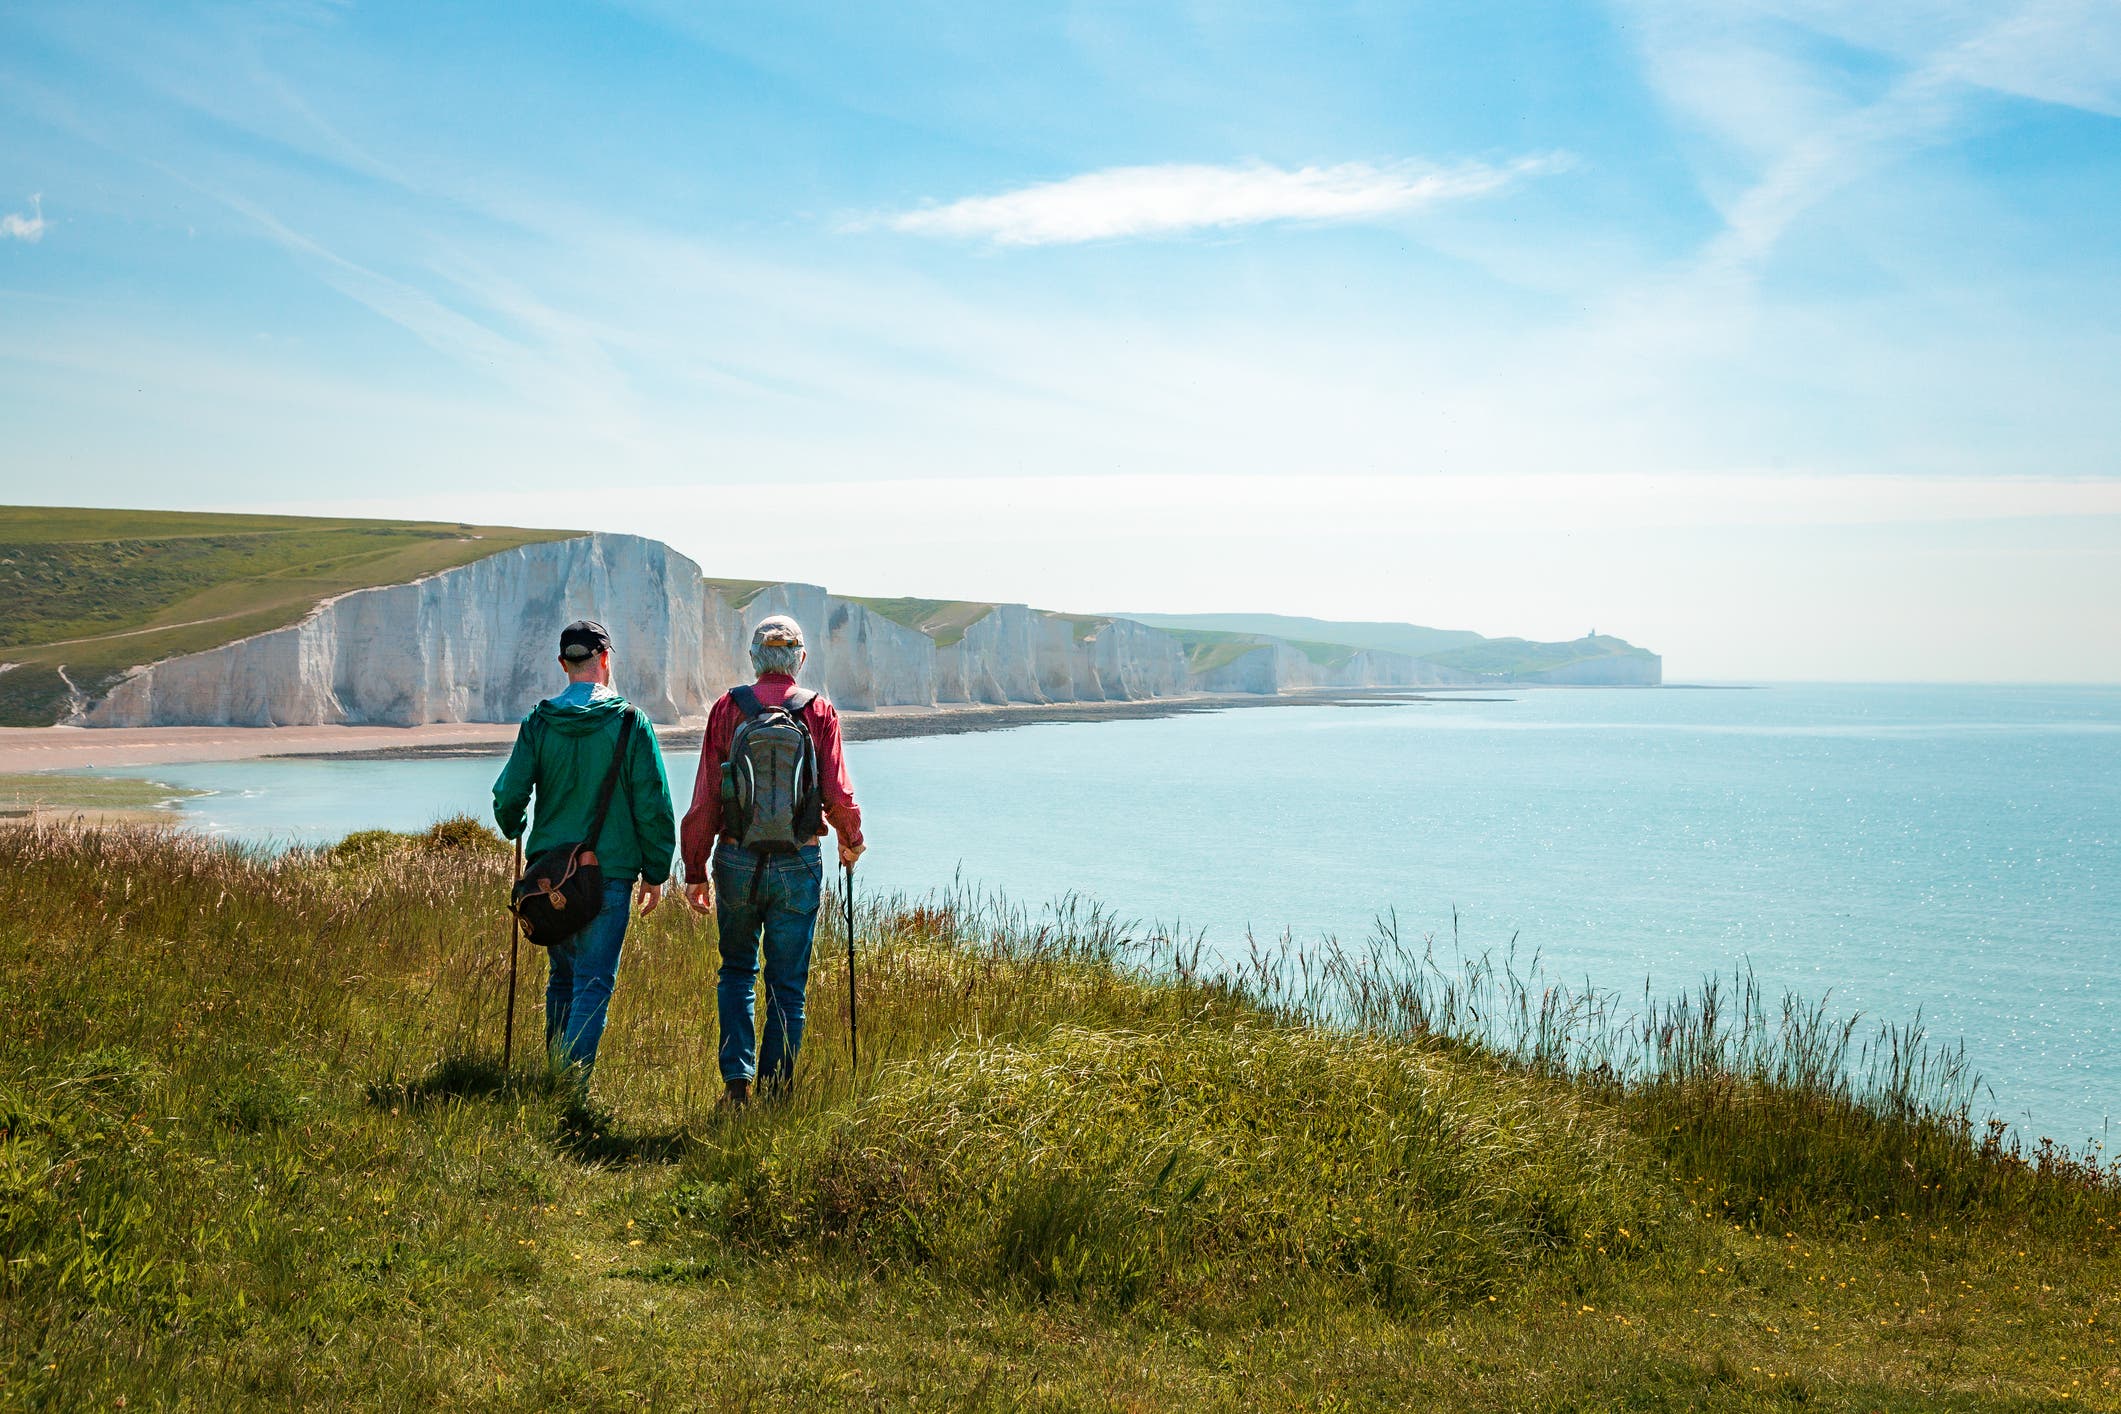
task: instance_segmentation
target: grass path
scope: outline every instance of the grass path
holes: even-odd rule
[[[227,621],[242,617],[242,613],[228,613],[208,617],[157,624],[153,626],[75,638],[54,640],[38,646],[45,649],[108,641]]]

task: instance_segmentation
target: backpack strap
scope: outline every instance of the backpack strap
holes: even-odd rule
[[[594,812],[585,841],[585,846],[594,852],[607,816],[611,799],[626,763],[635,723],[635,710],[628,706],[622,718],[616,750],[600,787]]]
[[[754,720],[766,710],[756,691],[755,686],[747,684],[732,688],[729,694],[745,718]],[[797,688],[791,690],[779,705],[790,714],[798,717],[818,695],[815,691]]]
[[[790,692],[783,705],[793,719],[802,737],[802,770],[807,776],[806,786],[799,798],[797,820],[800,828],[822,831],[825,826],[823,811],[823,783],[814,739],[805,709],[819,698],[818,692],[796,688]]]

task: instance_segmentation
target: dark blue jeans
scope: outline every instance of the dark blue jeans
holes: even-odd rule
[[[630,914],[633,880],[607,880],[601,910],[588,926],[566,942],[548,948],[549,972],[545,1007],[547,1048],[556,1067],[576,1067],[585,1082],[593,1067],[603,1032]]]
[[[720,1033],[719,1062],[723,1080],[760,1080],[768,1090],[783,1087],[791,1080],[804,1029],[805,997],[822,880],[822,854],[814,844],[795,853],[762,856],[724,843],[715,850],[713,869],[721,959],[717,992]],[[767,1003],[763,1045],[755,1037],[756,982],[763,948]]]

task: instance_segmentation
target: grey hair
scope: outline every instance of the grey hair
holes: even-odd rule
[[[756,674],[779,673],[794,677],[805,655],[801,644],[757,644],[750,648],[750,658]]]

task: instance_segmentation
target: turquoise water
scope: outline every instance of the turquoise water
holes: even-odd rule
[[[1455,905],[1466,942],[1540,949],[1552,974],[1625,990],[1677,991],[1748,960],[1768,984],[1833,995],[1839,1008],[1905,1020],[1919,1007],[1934,1035],[1963,1038],[2005,1117],[2072,1143],[2099,1137],[2121,1112],[2121,689],[1780,687],[1745,691],[1538,691],[1508,701],[1271,709],[855,744],[849,756],[873,836],[863,887],[922,889],[962,876],[1030,902],[1080,890],[1130,916],[1205,930],[1209,945],[1242,949],[1245,934],[1362,937],[1380,912],[1396,910],[1403,936],[1448,935]],[[484,810],[497,760],[411,762],[278,761],[158,768],[156,778],[218,792],[188,807],[206,827],[251,840],[326,840],[369,825],[414,829],[447,812]],[[680,791],[689,790],[695,758],[671,760]]]

